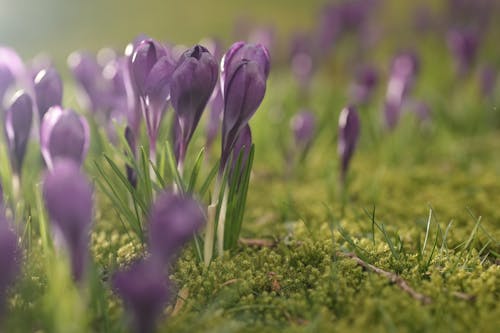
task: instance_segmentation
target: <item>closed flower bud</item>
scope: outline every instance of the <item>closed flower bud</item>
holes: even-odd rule
[[[150,249],[152,257],[164,264],[178,252],[184,244],[190,240],[193,236],[205,223],[205,218],[203,210],[200,204],[192,198],[183,197],[168,190],[158,196],[151,210],[149,221],[149,233]]]
[[[134,263],[126,270],[118,272],[113,276],[112,283],[113,287],[122,299],[127,309],[132,316],[132,323],[134,332],[143,333],[149,333],[154,332],[158,318],[161,314],[169,298],[169,288],[168,281],[161,268],[153,262],[146,260],[141,260]]]
[[[81,116],[69,109],[63,109],[60,107],[51,107],[42,120],[41,129],[41,148],[44,159],[49,169],[51,169],[57,160],[63,158],[69,158],[79,165],[83,163],[89,147],[90,137],[87,121]]]
[[[30,96],[24,92],[20,92],[15,95],[13,103],[7,110],[5,118],[5,129],[12,167],[14,172],[18,175],[20,175],[23,162],[25,155],[27,145],[31,131],[33,114],[33,104]]]
[[[43,196],[48,214],[53,225],[56,237],[56,241],[62,241],[62,245],[68,250],[71,261],[73,278],[78,281],[83,278],[88,257],[88,250],[93,211],[92,194],[92,188],[85,175],[81,172],[78,164],[71,160],[67,159],[61,159],[56,161],[52,170],[47,171],[44,177],[43,186]]]
[[[36,99],[39,115],[40,121],[51,106],[57,106],[62,104],[63,88],[62,81],[60,76],[57,71],[53,68],[49,68],[40,71],[36,76],[34,80],[34,87],[35,91]]]
[[[360,128],[360,122],[358,114],[355,108],[350,106],[343,109],[340,114],[339,119],[338,142],[338,154],[341,160],[341,180],[344,184],[349,164],[349,163],[355,150],[356,145],[359,138]]]
[[[218,67],[215,59],[206,48],[196,45],[182,54],[172,75],[170,89],[172,105],[175,111],[179,123],[181,139],[180,140],[181,146],[177,158],[179,163],[182,164],[184,160],[186,149],[208,101],[211,96],[216,84],[218,75]]]

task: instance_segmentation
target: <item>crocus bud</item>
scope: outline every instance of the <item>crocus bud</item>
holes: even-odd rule
[[[15,80],[14,76],[12,72],[7,65],[7,64],[0,63],[0,110],[4,109],[3,108],[5,95],[10,86],[14,84]]]
[[[92,188],[86,177],[80,170],[79,165],[69,159],[58,159],[54,165],[53,169],[46,172],[43,182],[43,196],[48,214],[53,225],[56,237],[56,241],[62,241],[62,245],[68,250],[70,256],[73,276],[79,282],[84,276],[87,261],[93,210],[92,195]]]
[[[176,113],[180,128],[181,142],[178,159],[178,163],[182,164],[184,160],[187,147],[201,116],[204,109],[216,85],[218,73],[218,67],[214,57],[210,53],[207,49],[199,45],[197,45],[183,53],[178,62],[175,70],[172,75],[170,89],[172,105]]]
[[[30,96],[24,92],[19,92],[14,96],[14,100],[12,104],[7,110],[5,118],[5,129],[12,167],[14,172],[18,175],[20,175],[28,141],[31,130],[33,114],[33,104]]]
[[[150,333],[154,332],[158,319],[167,303],[169,296],[169,288],[168,281],[163,273],[163,269],[153,262],[144,259],[134,263],[126,270],[115,273],[112,280],[112,284],[117,293],[122,299],[128,311],[132,316],[132,323],[134,332],[141,333]]]
[[[269,55],[266,49],[259,45],[253,45],[241,43],[235,43],[226,54],[221,63],[221,85],[223,88],[224,106],[224,110],[222,132],[222,145],[221,170],[224,168],[230,153],[241,130],[248,122],[260,105],[264,97],[266,89],[266,81],[270,70],[269,59]]]
[[[351,97],[354,103],[364,104],[368,103],[378,82],[378,75],[375,69],[371,67],[364,67],[357,71],[356,75],[355,80],[351,88]]]
[[[294,116],[291,120],[290,125],[293,133],[295,144],[300,150],[304,150],[308,148],[311,144],[315,134],[316,124],[316,119],[313,113],[309,111],[302,111]]]
[[[86,119],[69,109],[63,109],[58,106],[49,109],[42,120],[41,129],[41,137],[40,141],[42,154],[49,169],[52,169],[57,160],[63,158],[69,158],[79,165],[83,163],[89,147],[90,138],[89,129]]]
[[[457,66],[457,70],[460,75],[463,75],[468,73],[475,62],[477,51],[479,44],[479,37],[474,31],[470,30],[460,30],[456,29],[449,32],[448,37],[448,44],[454,58]]]
[[[150,154],[152,159],[155,159],[156,149],[156,143],[159,127],[165,111],[170,93],[170,81],[173,69],[173,61],[167,49],[162,45],[151,39],[147,39],[140,42],[137,46],[132,57],[130,68],[130,77],[134,88],[138,93],[141,109],[143,113],[150,142]]]
[[[341,181],[345,184],[346,175],[351,158],[355,150],[356,145],[359,138],[360,126],[360,122],[358,114],[355,108],[350,106],[343,109],[340,114],[339,119],[338,144],[338,153],[341,160]]]
[[[20,269],[21,250],[18,245],[18,238],[15,232],[10,227],[10,226],[2,212],[1,211],[0,222],[0,295],[0,315],[1,315],[5,302],[8,287],[13,284]]]
[[[192,238],[195,232],[199,230],[205,223],[205,218],[203,210],[200,204],[193,199],[176,194],[169,190],[158,196],[151,210],[149,227],[150,249],[153,258],[164,264],[178,252],[182,246]]]
[[[62,104],[63,88],[62,81],[60,76],[58,72],[53,68],[49,68],[40,71],[36,76],[34,80],[34,87],[39,115],[40,121],[51,106],[57,106]]]

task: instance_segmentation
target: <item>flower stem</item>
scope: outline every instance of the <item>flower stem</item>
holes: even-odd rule
[[[226,187],[224,191],[223,201],[222,202],[217,226],[217,230],[218,236],[217,235],[218,248],[218,252],[219,256],[222,256],[224,251],[224,244],[225,222],[227,208],[228,196],[228,188]]]
[[[215,237],[215,221],[218,203],[218,199],[220,192],[221,177],[219,175],[216,180],[213,192],[212,203],[208,206],[207,211],[207,222],[205,234],[204,251],[204,262],[206,267],[208,267],[211,261],[213,254],[213,249]]]

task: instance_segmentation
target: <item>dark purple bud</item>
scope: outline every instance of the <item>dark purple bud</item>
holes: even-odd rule
[[[218,75],[218,67],[215,59],[206,48],[196,45],[184,53],[179,60],[175,70],[172,75],[170,89],[172,105],[176,113],[180,128],[181,144],[178,159],[178,163],[183,163],[187,147],[196,127],[216,84]]]
[[[232,180],[234,179],[234,173],[238,163],[238,159],[241,157],[240,167],[237,171],[236,177],[242,175],[246,167],[250,153],[252,145],[252,136],[250,127],[247,123],[247,125],[243,127],[236,139],[232,152],[231,171],[229,179]]]
[[[355,80],[351,88],[351,97],[354,103],[364,104],[368,103],[372,96],[377,84],[378,80],[378,75],[376,70],[372,67],[364,67],[357,71],[356,75]]]
[[[140,333],[152,333],[155,329],[157,321],[168,301],[169,295],[169,288],[168,281],[159,267],[154,263],[143,259],[134,263],[124,271],[117,272],[113,277],[112,284],[117,293],[122,299],[128,311],[132,316],[133,331]]]
[[[291,128],[294,136],[295,144],[300,150],[304,150],[308,148],[312,142],[315,134],[316,124],[316,119],[315,115],[311,112],[307,111],[302,111],[294,116],[291,120]]]
[[[150,221],[149,227],[150,249],[152,257],[164,264],[165,264],[181,249],[205,223],[205,216],[201,205],[192,198],[183,197],[168,190],[158,196],[151,210],[149,221]]]
[[[39,115],[40,121],[51,106],[57,106],[62,104],[63,91],[63,87],[61,78],[58,72],[53,68],[47,68],[49,69],[42,70],[37,74],[34,80],[34,87],[35,91],[36,99]]]
[[[13,171],[18,175],[20,175],[23,162],[25,155],[27,145],[31,131],[33,114],[33,104],[30,96],[24,92],[20,92],[15,95],[13,104],[7,109],[5,120],[5,130]]]
[[[132,153],[132,158],[136,159],[136,141],[135,136],[133,132],[129,126],[128,125],[125,129],[125,138],[130,149]],[[126,166],[126,170],[127,178],[131,185],[135,188],[136,188],[137,184],[137,174],[133,167],[131,165],[127,164]]]
[[[79,282],[84,276],[87,261],[93,210],[92,193],[92,188],[85,175],[81,172],[78,164],[71,160],[67,159],[60,159],[54,164],[53,169],[46,172],[43,183],[43,195],[47,211],[51,221],[53,224],[56,237],[56,241],[62,241],[61,245],[65,246],[69,253],[71,261],[73,277]]]
[[[492,67],[488,66],[484,66],[481,70],[480,75],[480,89],[484,97],[491,98],[493,95],[495,90],[497,78],[497,71]]]
[[[7,220],[1,211],[0,222],[0,299],[0,315],[2,313],[7,294],[7,290],[15,281],[20,269],[20,262],[22,253],[18,243],[18,238],[15,232],[11,229]]]
[[[4,103],[4,98],[7,91],[15,82],[15,78],[12,72],[8,66],[7,65],[7,64],[0,63],[0,110],[3,109]]]
[[[221,83],[223,97],[225,96],[231,79],[240,66],[242,61],[250,61],[255,62],[264,80],[267,80],[270,70],[270,56],[268,50],[263,46],[259,44],[248,44],[240,41],[233,44],[223,57],[221,62],[220,85]]]
[[[476,57],[479,44],[479,37],[476,32],[471,30],[461,29],[462,30],[456,29],[450,31],[448,35],[448,44],[457,65],[457,70],[459,74],[463,75],[468,73],[474,64]]]
[[[146,93],[145,88],[147,79],[151,71],[161,57],[167,56],[167,50],[159,43],[151,39],[147,39],[140,42],[135,49],[134,53],[131,60],[131,73],[135,84],[139,92],[139,94],[144,96]]]
[[[338,153],[341,160],[341,181],[345,182],[346,175],[350,161],[355,150],[357,142],[359,138],[360,128],[360,122],[358,114],[355,108],[350,106],[343,109],[340,114],[339,119],[338,146]]]
[[[79,165],[83,163],[89,147],[90,139],[89,127],[85,118],[79,115],[72,110],[66,109],[57,106],[49,109],[42,120],[41,129],[41,136],[40,141],[42,154],[49,169],[51,169],[58,159],[67,158],[72,160]]]
[[[262,68],[266,65],[260,65],[256,62],[251,60],[241,60],[232,75],[228,77],[229,79],[224,97],[225,102],[223,119],[222,134],[222,144],[221,171],[225,166],[225,164],[234,145],[237,137],[242,129],[248,122],[260,105],[264,97],[266,88],[266,80],[267,76],[262,72]]]

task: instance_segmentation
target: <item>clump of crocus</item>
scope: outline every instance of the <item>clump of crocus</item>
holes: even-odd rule
[[[340,180],[343,187],[345,187],[347,173],[350,161],[355,150],[359,138],[360,128],[360,122],[358,114],[356,110],[353,106],[348,106],[341,111],[339,118],[338,141],[338,154],[341,161],[340,168]]]
[[[315,135],[316,125],[316,118],[314,114],[307,110],[305,110],[298,113],[291,119],[290,126],[292,130],[293,134],[295,151],[293,155],[299,154],[303,158],[307,153],[311,145]]]
[[[370,100],[372,96],[378,82],[378,74],[374,67],[366,66],[359,69],[356,73],[354,82],[351,87],[350,93],[353,103],[360,104],[367,104]]]
[[[2,314],[6,299],[7,293],[7,289],[13,284],[20,269],[21,251],[18,244],[18,237],[11,227],[3,211],[0,214],[0,289],[0,316]]]
[[[87,178],[81,171],[79,165],[70,159],[57,159],[52,169],[47,171],[44,177],[43,184],[43,196],[48,214],[52,223],[56,241],[61,243],[57,244],[67,249],[71,262],[71,269],[73,277],[76,281],[80,281],[84,276],[89,253],[88,247],[89,245],[93,211],[92,192],[92,188]]]
[[[33,105],[31,97],[25,92],[19,91],[14,97],[13,102],[6,112],[5,119],[5,131],[13,173],[15,177],[19,178],[21,174],[21,170],[24,159],[32,125],[33,113]],[[14,193],[18,190],[14,189]],[[19,184],[13,186],[15,187]]]
[[[53,106],[57,106],[62,104],[63,90],[63,86],[61,78],[58,72],[54,68],[42,69],[35,77],[34,82],[34,88],[35,92],[36,100],[40,122],[47,111]]]
[[[132,56],[130,66],[130,77],[132,84],[138,95],[140,105],[146,124],[150,147],[150,158],[153,162],[156,161],[156,142],[161,121],[165,112],[170,94],[170,82],[174,66],[174,62],[167,49],[159,43],[151,39],[145,39],[138,44]]]
[[[208,101],[211,96],[217,82],[218,68],[216,60],[206,48],[197,44],[182,54],[171,77],[170,88],[170,93],[172,105],[176,113],[176,117],[178,129],[176,134],[181,137],[175,139],[178,143],[177,152],[176,156],[179,170],[182,172],[187,147]]]
[[[40,141],[42,154],[48,168],[52,169],[57,160],[63,158],[69,158],[79,165],[83,163],[89,147],[90,137],[88,125],[86,119],[70,109],[64,109],[58,106],[49,109],[42,120],[41,129],[41,137]]]
[[[152,261],[143,259],[132,264],[128,269],[116,273],[112,280],[113,287],[123,300],[127,309],[132,314],[132,325],[135,332],[140,333],[149,333],[154,332],[158,318],[168,301],[169,295],[169,290],[168,281],[165,277],[163,268]]]
[[[266,88],[266,83],[270,68],[270,59],[268,51],[261,45],[247,44],[243,42],[237,42],[232,45],[222,59],[220,79],[224,102],[224,109],[222,129],[222,148],[219,172],[212,197],[214,201],[208,208],[208,220],[204,246],[204,254],[205,264],[208,265],[212,257],[213,253],[215,222],[215,212],[217,207],[220,190],[224,191],[224,200],[221,204],[217,234],[219,256],[223,254],[224,246],[224,232],[225,216],[228,198],[227,193],[227,188],[223,189],[220,188],[222,180],[229,158],[234,152],[234,148],[239,135],[262,102]]]
[[[459,75],[464,75],[469,73],[475,62],[476,57],[479,44],[479,37],[477,33],[473,30],[461,29],[452,29],[448,34],[448,44],[451,52],[455,60],[457,71]]]
[[[402,107],[414,83],[419,68],[419,64],[417,56],[414,53],[408,52],[406,53],[402,53],[395,57],[392,63],[390,76],[386,94],[384,114],[386,127],[389,129],[393,129],[398,122]]]

